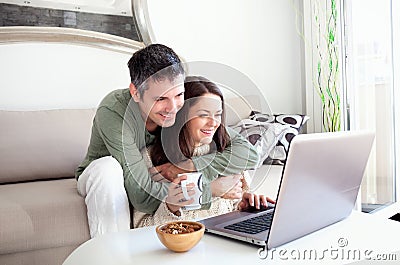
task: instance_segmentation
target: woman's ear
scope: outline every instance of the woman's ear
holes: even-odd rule
[[[130,83],[129,87],[130,93],[135,102],[139,102],[140,98],[140,95],[136,87],[133,83]]]

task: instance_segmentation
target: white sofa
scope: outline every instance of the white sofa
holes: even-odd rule
[[[65,110],[33,111],[0,111],[0,123],[2,127],[0,135],[0,264],[61,264],[71,251],[90,238],[87,224],[86,206],[82,197],[77,194],[74,170],[84,157],[89,139],[91,123],[94,113],[94,109],[82,110]]]
[[[78,246],[90,238],[88,228],[85,201],[77,192],[74,171],[86,154],[95,108],[103,97],[111,90],[126,87],[129,83],[129,75],[127,63],[132,53],[144,44],[95,33],[77,31],[74,37],[72,29],[52,29],[36,27],[0,27],[0,71],[3,75],[0,79],[0,227],[0,264],[5,265],[30,264],[28,265],[60,264]]]

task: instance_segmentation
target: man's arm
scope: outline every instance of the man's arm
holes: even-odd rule
[[[205,178],[210,182],[220,175],[225,176],[237,174],[245,170],[254,169],[258,162],[259,157],[257,152],[253,145],[242,136],[232,129],[228,127],[226,127],[231,140],[229,146],[222,152],[212,153],[202,156],[192,157],[193,163],[197,171],[203,172]]]
[[[253,169],[257,164],[259,159],[258,154],[252,144],[234,130],[227,128],[231,140],[229,146],[222,152],[216,152],[200,156],[194,156],[190,159],[176,165],[169,163],[156,167],[157,171],[166,178],[171,181],[175,178],[177,174],[182,173],[196,171],[201,171],[203,174],[203,181],[202,208],[205,209],[209,208],[212,196],[212,189],[211,182],[215,181],[219,182],[218,185],[214,185],[214,188],[218,187],[217,191],[222,194],[228,192],[231,188],[235,187],[235,182],[227,181],[224,179],[216,179],[220,176],[227,176],[236,175],[248,169]],[[229,187],[222,191],[219,186],[227,186]]]
[[[154,213],[159,206],[162,199],[164,199],[168,192],[168,185],[164,183],[152,181],[145,163],[137,145],[137,137],[141,134],[136,131],[145,128],[135,128],[134,124],[129,124],[133,122],[134,117],[122,117],[117,113],[105,107],[100,107],[96,114],[94,126],[97,126],[97,129],[110,154],[119,162],[122,167],[124,175],[124,184],[130,201],[135,209],[142,212],[150,214]]]
[[[227,127],[227,130],[231,140],[229,146],[222,152],[211,153],[206,155],[192,157],[192,161],[197,171],[201,171],[203,174],[203,203],[202,208],[206,209],[210,207],[210,202],[205,198],[209,198],[213,195],[206,193],[211,191],[211,182],[216,180],[220,176],[226,176],[238,174],[246,170],[255,168],[258,162],[259,157],[257,152],[253,145],[250,143],[243,137],[235,131]],[[223,178],[218,180],[224,182]]]
[[[198,156],[194,156],[190,159],[181,162],[176,164],[167,163],[156,167],[156,171],[160,173],[162,176],[171,181],[176,178],[177,174],[188,172],[201,171],[208,181],[210,182],[220,176],[227,176],[239,174],[246,170],[255,168],[258,162],[259,157],[257,152],[253,145],[242,136],[232,129],[228,128],[228,133],[231,139],[230,143],[223,152],[214,152],[209,154]]]

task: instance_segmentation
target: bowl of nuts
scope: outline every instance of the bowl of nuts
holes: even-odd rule
[[[204,225],[198,222],[192,221],[176,221],[170,222],[160,225],[156,227],[156,232],[159,239],[165,247],[175,252],[185,252],[189,250],[195,246],[200,240],[204,234],[205,229]]]

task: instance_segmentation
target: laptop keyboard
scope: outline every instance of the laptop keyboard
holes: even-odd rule
[[[252,234],[256,234],[265,231],[269,229],[271,225],[273,212],[270,212],[263,215],[253,217],[233,224],[224,227],[225,229]]]

